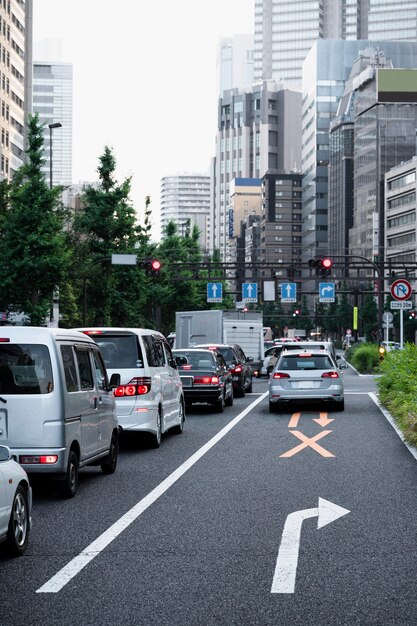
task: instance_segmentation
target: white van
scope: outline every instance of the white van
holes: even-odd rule
[[[182,432],[185,418],[185,406],[182,385],[176,362],[168,342],[162,333],[154,330],[138,328],[97,327],[77,329],[93,338],[100,348],[109,375],[120,374],[121,384],[114,391],[119,426],[122,431],[135,431],[147,433],[152,447],[159,448],[162,434],[169,430],[178,434]]]
[[[51,328],[1,326],[0,331],[0,444],[9,446],[13,458],[31,475],[51,476],[59,480],[60,493],[65,497],[74,497],[77,488],[79,468],[89,465],[100,465],[103,473],[110,474],[116,470],[118,451],[118,429],[114,397],[102,357],[94,341],[82,334],[71,330]],[[115,376],[115,385],[120,381]]]

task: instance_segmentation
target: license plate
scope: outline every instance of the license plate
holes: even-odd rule
[[[193,378],[191,377],[181,377],[181,380],[183,387],[191,387],[193,384]]]
[[[316,387],[317,385],[318,384],[311,381],[299,381],[297,387],[297,388],[302,389],[311,389]]]

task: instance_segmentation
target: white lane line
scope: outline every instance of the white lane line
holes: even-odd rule
[[[392,415],[381,405],[377,396],[375,393],[369,393],[370,398],[371,398],[381,411],[387,420],[389,422],[405,445],[416,460],[417,460],[417,448],[413,446],[406,441],[402,432],[398,427]]]
[[[37,593],[57,593],[91,561],[97,556],[120,534],[177,481],[231,430],[257,405],[268,395],[266,391],[230,422],[210,440],[165,479],[154,489],[134,506],[78,555],[74,558],[35,592]]]

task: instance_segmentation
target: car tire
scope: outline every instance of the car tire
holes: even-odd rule
[[[181,400],[180,402],[179,409],[179,413],[180,421],[178,425],[174,426],[170,431],[174,434],[180,434],[183,432],[184,428],[185,416],[185,411],[184,404]]]
[[[334,406],[336,411],[343,412],[345,408],[345,403],[344,399],[340,402],[336,402]]]
[[[6,543],[6,549],[9,555],[14,556],[21,556],[25,551],[28,544],[30,525],[30,516],[26,491],[22,485],[19,485],[16,490],[13,501],[8,528]]]
[[[236,391],[236,396],[239,397],[244,397],[245,395],[245,391],[244,380],[241,385]]]
[[[225,399],[224,392],[223,392],[221,397],[214,405],[215,410],[219,413],[223,413],[224,412],[225,404]]]
[[[234,400],[233,392],[233,388],[232,388],[230,397],[226,399],[225,400],[225,405],[228,406],[233,406]]]
[[[119,447],[119,443],[117,434],[113,433],[111,441],[109,450],[109,454],[101,464],[101,469],[104,475],[109,475],[115,472],[117,466]]]
[[[270,413],[276,413],[277,411],[277,407],[275,403],[269,402],[269,409]]]
[[[162,437],[162,415],[161,408],[158,408],[156,428],[156,432],[155,434],[151,433],[149,438],[150,442],[150,447],[155,449],[159,448],[161,443]]]
[[[248,387],[247,385],[246,392],[248,393],[252,393],[253,389],[253,385],[252,380],[251,378]]]
[[[70,450],[69,454],[66,474],[64,480],[62,481],[59,489],[61,497],[68,499],[74,497],[77,490],[78,484],[79,462],[78,456],[74,450]]]

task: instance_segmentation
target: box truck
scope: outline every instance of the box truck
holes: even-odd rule
[[[254,358],[251,364],[253,373],[257,374],[263,362],[264,356],[264,340],[263,317],[261,312],[251,311],[246,312],[240,311],[205,310],[201,311],[182,311],[176,313],[176,348],[187,348],[199,344],[213,343],[234,344],[240,345],[246,356]]]

